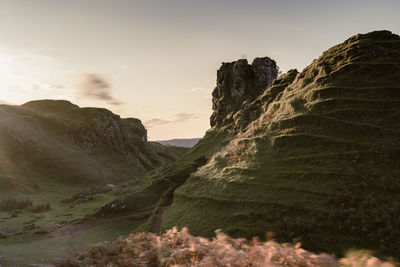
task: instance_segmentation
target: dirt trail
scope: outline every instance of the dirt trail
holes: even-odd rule
[[[141,216],[146,215],[151,215],[155,209],[151,209],[143,212],[135,213],[112,218],[98,219],[94,219],[85,221],[81,223],[72,225],[67,225],[53,231],[51,236],[55,237],[75,235],[84,233],[87,229],[96,225],[119,221],[124,220],[134,219]],[[161,227],[163,219],[164,214],[173,203],[173,197],[174,191],[179,187],[178,185],[173,188],[168,188],[166,201],[164,202],[163,206],[158,207],[156,212],[151,223],[150,232],[157,234],[161,233]],[[166,180],[170,179],[175,180],[181,181],[179,185],[180,185],[190,177],[191,173],[195,172],[199,167],[204,165],[207,161],[206,157],[201,157],[195,160],[194,160],[192,164],[182,169],[177,172],[165,177]]]
[[[150,230],[150,232],[157,234],[159,234],[161,231],[161,226],[163,218],[164,213],[168,210],[169,206],[165,206],[163,207],[159,207],[154,217]]]
[[[90,228],[95,226],[124,220],[137,219],[144,215],[150,215],[154,210],[148,210],[142,212],[131,214],[124,215],[116,217],[110,218],[101,218],[89,219],[77,224],[69,224],[61,227],[52,231],[51,236],[56,237],[71,236],[80,235],[86,232],[86,230]]]

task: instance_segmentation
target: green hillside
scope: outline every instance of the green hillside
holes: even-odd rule
[[[97,108],[81,108],[67,101],[41,100],[27,103],[20,106],[0,105],[0,265],[11,266],[24,266],[35,263],[46,263],[53,258],[62,256],[73,248],[82,248],[93,243],[115,239],[120,235],[129,233],[134,225],[142,221],[132,223],[129,219],[122,219],[115,223],[111,221],[105,221],[84,231],[79,230],[77,235],[68,227],[83,220],[103,204],[113,199],[115,185],[122,183],[137,183],[146,173],[176,160],[184,155],[189,149],[163,145],[147,141],[147,132],[140,120],[132,118],[122,119],[108,110]]]
[[[116,183],[139,178],[148,171],[178,159],[188,150],[182,148],[162,146],[154,142],[147,142],[147,131],[138,119],[122,119],[108,110],[97,108],[80,108],[67,101],[42,100],[30,102],[20,106],[0,105],[0,183],[2,192],[11,190],[26,193],[33,193],[40,189],[40,183],[57,182],[86,185]]]
[[[186,183],[175,191],[173,204],[165,214],[162,228],[167,229],[173,226],[187,226],[196,235],[211,236],[217,227],[233,236],[264,236],[266,231],[275,232],[280,240],[300,239],[306,248],[314,250],[341,253],[352,247],[367,248],[394,255],[400,251],[400,231],[398,227],[400,218],[400,37],[385,31],[357,35],[328,50],[300,73],[293,71],[281,76],[247,109],[258,115],[222,149],[213,155],[209,162],[190,177]],[[236,120],[212,131],[221,132],[241,128],[246,109],[234,114]]]

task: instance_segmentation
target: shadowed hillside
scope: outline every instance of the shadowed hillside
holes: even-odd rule
[[[1,190],[13,190],[26,193],[35,192],[40,189],[38,185],[42,182],[55,182],[89,184],[95,184],[116,183],[137,178],[149,171],[177,159],[187,151],[183,148],[171,147],[166,147],[154,142],[147,142],[147,131],[138,119],[122,119],[108,110],[97,108],[81,108],[67,101],[42,100],[30,102],[20,106],[0,105],[0,178]]]

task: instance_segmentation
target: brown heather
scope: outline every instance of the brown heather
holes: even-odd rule
[[[179,231],[175,227],[160,236],[150,233],[131,234],[128,238],[121,238],[114,242],[108,242],[88,248],[85,252],[61,263],[54,263],[59,267],[96,266],[177,266],[196,266],[200,267],[228,266],[232,267],[249,266],[317,266],[334,267],[339,266],[394,267],[394,263],[382,262],[366,253],[354,253],[345,259],[337,260],[328,254],[315,254],[300,248],[300,243],[293,246],[287,245],[281,245],[272,240],[265,242],[260,242],[257,238],[250,241],[243,239],[235,239],[217,231],[216,237],[211,240],[201,237],[197,237],[190,235],[186,227]]]

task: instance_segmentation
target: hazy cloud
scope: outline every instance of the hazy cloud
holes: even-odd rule
[[[109,81],[100,75],[96,74],[88,73],[90,74],[82,74],[81,82],[78,86],[79,93],[84,96],[92,98],[92,99],[104,101],[112,105],[119,105],[123,104],[122,102],[112,96],[112,86]]]
[[[171,123],[171,121],[163,119],[155,118],[153,119],[151,119],[144,122],[144,124],[149,126],[156,125],[164,125],[170,123]]]
[[[66,87],[62,85],[58,84],[50,84],[49,87],[56,90],[61,89],[65,89]]]
[[[145,125],[150,127],[154,125],[164,125],[172,123],[178,123],[188,121],[188,120],[200,118],[200,115],[196,113],[180,113],[167,118],[155,118],[145,121]]]
[[[201,87],[194,87],[196,88],[192,88],[191,91],[192,92],[199,95],[203,98],[207,99],[211,99],[212,95],[212,89]]]

